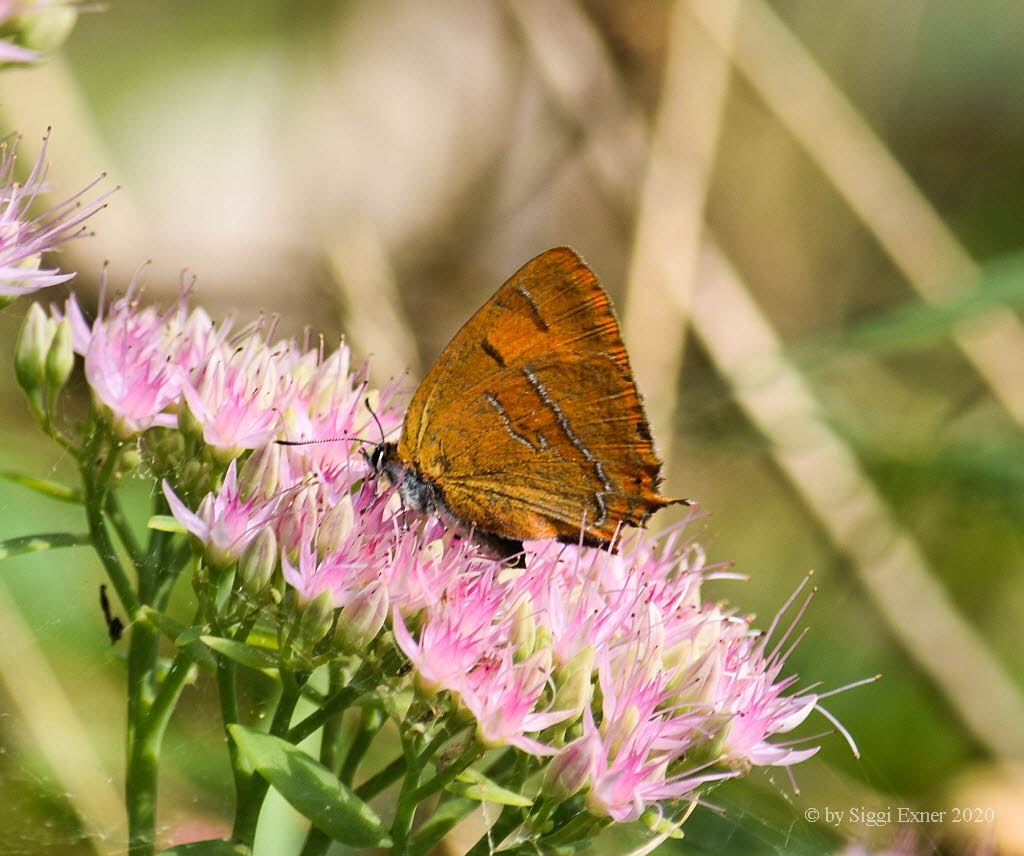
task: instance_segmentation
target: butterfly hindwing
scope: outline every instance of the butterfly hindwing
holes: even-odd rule
[[[672,501],[657,495],[659,465],[610,301],[593,274],[571,249],[556,247],[526,264],[464,325],[435,363],[411,402],[398,451],[424,477],[439,487],[453,516],[484,531],[512,538],[578,537],[583,526],[589,541],[608,542],[620,524],[641,525],[652,512]]]

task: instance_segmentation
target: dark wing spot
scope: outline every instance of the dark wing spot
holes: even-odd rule
[[[491,344],[489,340],[485,337],[480,344],[481,349],[502,368],[505,368],[506,362],[498,350]]]
[[[521,285],[516,285],[514,291],[523,297],[530,309],[530,315],[531,319],[537,328],[542,332],[548,332],[549,326],[541,313],[540,306],[526,288]]]

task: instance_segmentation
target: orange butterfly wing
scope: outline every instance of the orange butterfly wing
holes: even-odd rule
[[[511,539],[578,538],[584,525],[588,542],[609,542],[620,524],[642,525],[650,514],[673,501],[657,494],[660,466],[610,302],[594,275],[572,249],[561,247],[543,253],[519,269],[458,332],[423,380],[409,407],[398,448],[399,457],[412,464],[421,476],[439,487],[453,516],[481,530]]]

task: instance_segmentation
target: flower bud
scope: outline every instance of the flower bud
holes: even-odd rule
[[[714,702],[723,667],[721,660],[724,653],[720,646],[716,645],[717,636],[712,627],[702,628],[690,643],[682,642],[663,656],[663,668],[667,671],[674,671],[666,686],[666,690],[676,692],[680,703],[697,705]]]
[[[446,547],[446,537],[432,539],[424,544],[420,551],[420,557],[425,562],[432,562],[442,560]],[[396,492],[395,496],[399,495]]]
[[[311,483],[301,488],[294,494],[280,523],[279,529],[282,546],[290,551],[298,548],[300,544],[308,543],[308,539],[317,528],[318,516],[318,503],[319,489],[317,484]]]
[[[331,628],[334,608],[332,592],[325,590],[306,604],[299,621],[298,634],[311,648],[321,641]]]
[[[142,440],[147,459],[152,462],[153,469],[158,472],[167,472],[173,469],[179,473],[180,485],[190,485],[194,483],[187,480],[181,462],[184,444],[181,432],[171,431],[149,432],[144,434]]]
[[[197,495],[216,488],[211,484],[211,472],[209,463],[201,459],[194,458],[187,461],[180,468],[180,482],[190,494]]]
[[[365,650],[378,634],[388,614],[390,604],[386,586],[379,579],[367,585],[352,598],[340,611],[335,637],[344,651],[353,653]]]
[[[547,766],[542,783],[542,791],[545,795],[561,800],[569,799],[590,783],[594,756],[597,746],[596,735],[588,735],[577,739],[563,747]]]
[[[592,676],[595,653],[593,647],[589,646],[577,654],[570,663],[558,669],[555,677],[557,689],[552,709],[557,710],[571,710],[581,714],[586,703],[590,700],[592,689]],[[571,719],[562,724],[568,725]]]
[[[45,369],[46,380],[50,395],[55,396],[65,385],[74,367],[74,355],[70,325],[67,319],[63,319],[58,323],[46,356]]]
[[[254,495],[261,499],[269,499],[278,491],[280,472],[280,448],[272,443],[255,450],[242,467],[239,477],[239,491],[241,498],[247,500]]]
[[[209,537],[201,541],[205,562],[213,569],[219,571],[227,569],[238,561],[239,553],[233,544],[226,544],[219,538]],[[200,519],[208,520],[213,519],[215,498],[213,494],[207,494],[200,503],[196,513]]]
[[[524,592],[512,617],[509,631],[510,635],[510,643],[513,647],[516,661],[521,662],[527,658],[537,650],[537,624],[535,618],[535,606],[530,596]]]
[[[137,471],[141,464],[142,460],[142,455],[137,447],[126,447],[121,452],[119,458],[116,472],[120,477]]]
[[[18,382],[27,393],[37,392],[41,386],[44,378],[47,355],[54,337],[56,325],[44,312],[38,303],[33,303],[30,308],[20,331],[15,354],[15,371]]]
[[[319,367],[319,355],[314,349],[303,355],[294,365],[290,370],[290,374],[293,381],[298,387],[303,387],[318,376],[317,370]]]
[[[610,758],[616,756],[633,737],[641,720],[640,712],[635,704],[626,707],[622,713],[613,720],[605,720],[600,727],[605,740],[605,746]]]
[[[178,413],[178,425],[179,429],[184,435],[193,437],[201,440],[204,435],[204,427],[201,421],[194,413],[186,400],[182,396]]]
[[[695,662],[694,651],[694,642],[690,639],[684,639],[661,655],[662,672],[669,677],[666,686],[666,691],[676,691],[682,688],[691,665]]]
[[[271,527],[265,526],[248,545],[240,558],[238,571],[243,589],[252,596],[259,596],[269,583],[276,568],[278,553],[277,539]]]
[[[354,524],[354,511],[350,496],[346,493],[335,503],[321,520],[317,529],[317,538],[316,542],[318,553],[322,556],[342,546],[345,542]]]
[[[733,755],[727,749],[729,734],[735,722],[735,717],[722,713],[705,717],[702,728],[708,736],[705,740],[697,743],[688,749],[686,757],[698,765],[711,764],[720,764],[743,773],[749,772],[751,764],[749,759]]]
[[[32,51],[44,54],[51,53],[61,46],[76,23],[78,14],[74,4],[52,0],[25,4],[24,10],[6,22],[5,29],[14,35],[14,42],[18,45]]]

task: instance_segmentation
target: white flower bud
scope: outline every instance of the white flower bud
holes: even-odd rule
[[[15,354],[15,371],[18,382],[27,393],[35,393],[41,388],[44,379],[47,355],[56,331],[56,323],[46,315],[38,303],[33,303],[30,308],[20,331]]]

